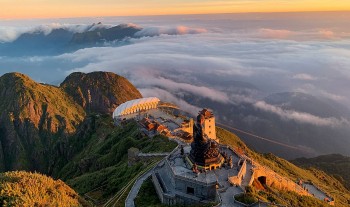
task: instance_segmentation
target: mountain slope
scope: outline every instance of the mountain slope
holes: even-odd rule
[[[348,157],[338,154],[331,154],[329,155],[324,155],[312,158],[300,158],[290,161],[293,163],[299,166],[301,166],[307,168],[316,168],[322,170],[331,175],[332,175],[342,182],[350,191],[350,157]]]
[[[62,90],[54,86],[40,84],[35,82],[25,75],[17,73],[4,74],[0,79],[0,93],[2,98],[0,101],[0,143],[1,141],[3,159],[1,165],[1,170],[25,169],[30,170],[38,170],[42,172],[46,172],[49,166],[49,160],[54,154],[51,147],[56,141],[58,137],[66,137],[73,133],[84,119],[85,113],[82,107],[77,104]]]
[[[350,192],[335,178],[322,171],[315,169],[305,169],[298,167],[291,163],[270,153],[264,154],[257,153],[249,148],[234,134],[221,128],[217,128],[217,136],[220,137],[220,143],[229,145],[246,153],[249,157],[263,165],[268,167],[277,173],[295,181],[301,179],[305,181],[310,181],[324,191],[328,193],[335,198],[336,206],[350,206]],[[272,188],[272,191],[262,194],[265,199],[271,202],[276,202],[288,206],[329,206],[316,198],[300,196],[292,192]],[[314,205],[307,205],[307,203],[314,203]]]
[[[112,113],[117,106],[129,100],[140,98],[143,96],[140,93],[126,78],[117,75],[113,73],[103,72],[94,72],[87,74],[76,72],[68,76],[60,86],[63,89],[80,105],[86,110],[101,113]]]
[[[0,94],[2,98],[0,101],[0,171],[17,170],[35,170],[44,173],[51,174],[56,165],[65,163],[72,152],[67,146],[72,136],[84,130],[81,125],[86,117],[86,113],[84,108],[89,112],[109,113],[122,102],[141,97],[137,89],[123,77],[111,73],[97,72],[89,74],[76,73],[66,79],[61,88],[37,83],[21,73],[11,73],[3,75],[0,79]],[[86,103],[88,102],[87,91],[91,87],[92,105],[88,109]]]
[[[154,158],[149,160],[145,160],[134,165],[128,165],[128,149],[132,147],[136,147],[142,152],[170,152],[176,147],[177,143],[162,136],[157,136],[151,139],[143,135],[135,122],[131,122],[122,127],[115,127],[112,119],[110,115],[99,116],[91,115],[91,121],[86,124],[86,130],[76,135],[79,139],[72,139],[69,145],[75,153],[69,160],[65,166],[56,168],[53,175],[62,179],[79,193],[83,195],[87,193],[89,197],[93,197],[94,204],[100,204],[107,201],[109,197],[123,188],[133,178],[150,164],[158,158]]]

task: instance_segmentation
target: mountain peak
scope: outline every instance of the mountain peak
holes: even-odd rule
[[[115,108],[120,104],[133,99],[141,98],[142,96],[138,90],[125,78],[111,72],[104,72],[101,71],[97,72],[86,73],[77,72],[73,73],[66,78],[60,86],[62,88],[80,105],[86,110],[101,113],[112,113]]]
[[[7,81],[23,80],[21,81],[25,82],[34,82],[30,77],[24,74],[16,72],[11,72],[13,73],[7,73],[0,77],[0,80],[8,82]]]

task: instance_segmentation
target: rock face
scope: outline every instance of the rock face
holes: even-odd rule
[[[79,131],[88,111],[105,113],[110,112],[121,103],[141,96],[137,89],[123,77],[110,73],[98,72],[89,74],[75,73],[69,76],[60,87],[37,83],[25,75],[18,73],[11,73],[3,75],[0,80],[0,171],[17,170],[34,170],[49,174],[53,166],[65,159],[68,159],[70,138]],[[90,89],[91,105],[88,104],[88,91]]]
[[[95,72],[86,74],[77,72],[78,73],[73,73],[66,78],[60,87],[66,91],[72,98],[88,112],[107,113],[112,113],[117,106],[127,101],[135,99],[142,98],[142,96],[138,90],[125,78],[116,74],[108,72]]]

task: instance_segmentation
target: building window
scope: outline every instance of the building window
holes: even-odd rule
[[[211,134],[211,131],[209,131],[209,134]]]
[[[194,188],[190,187],[187,187],[187,194],[191,194],[194,195]]]

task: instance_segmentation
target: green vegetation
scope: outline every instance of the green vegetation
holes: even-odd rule
[[[0,94],[2,94],[0,101],[0,155],[0,171],[21,170],[34,170],[51,175],[53,168],[62,167],[71,157],[74,153],[67,147],[72,136],[83,129],[81,126],[86,118],[86,114],[95,113],[109,113],[122,103],[129,100],[142,97],[139,91],[126,79],[113,73],[101,72],[95,72],[87,74],[79,73],[74,73],[67,77],[60,87],[35,82],[27,76],[19,73],[9,73],[0,77]],[[83,145],[87,144],[80,139],[78,145]]]
[[[75,103],[64,91],[57,87],[53,86],[36,83],[28,77],[22,74],[16,73],[11,73],[0,76],[0,94],[4,94],[0,100],[0,140],[1,144],[0,153],[4,156],[0,156],[0,170],[3,171],[15,170],[19,169],[24,170],[39,171],[43,173],[49,173],[50,164],[53,163],[55,158],[58,153],[55,148],[56,143],[63,140],[75,132],[85,117],[85,113],[82,107]]]
[[[59,88],[54,86],[36,83],[28,77],[19,73],[9,73],[0,77],[0,92],[7,95],[3,96],[0,102],[0,109],[1,113],[5,112],[9,113],[11,119],[23,122],[27,119],[31,120],[32,124],[36,127],[46,131],[56,133],[60,130],[70,133],[74,132],[79,124],[84,118],[85,114],[84,110],[69,97],[64,91]]]
[[[151,178],[148,178],[143,184],[140,189],[138,196],[135,199],[135,206],[140,207],[165,207],[165,205],[162,205],[160,202],[153,184]]]
[[[299,166],[307,168],[316,168],[320,170],[322,170],[338,179],[342,184],[343,182],[345,186],[349,191],[350,189],[350,157],[348,157],[338,154],[332,154],[328,155],[324,155],[313,158],[300,158],[290,161],[293,163]]]
[[[235,199],[240,202],[247,204],[252,204],[258,201],[256,193],[253,187],[249,187],[249,185],[246,189],[246,193],[245,193],[235,196]]]
[[[58,206],[67,207],[82,206],[79,202],[79,197],[77,193],[60,180],[56,180],[56,181],[49,177],[36,173],[32,173],[21,171],[16,171],[12,172],[0,173],[0,206]]]
[[[128,166],[127,154],[128,148],[135,147],[146,153],[149,152],[171,152],[178,144],[162,136],[157,136],[150,138],[143,136],[139,130],[136,122],[130,122],[121,127],[115,127],[110,116],[102,116],[90,116],[93,120],[88,124],[95,126],[86,127],[91,130],[88,133],[88,137],[80,137],[85,143],[83,147],[75,142],[79,142],[79,138],[73,138],[70,146],[76,147],[76,154],[73,159],[69,162],[61,169],[56,169],[55,177],[60,177],[81,194],[87,194],[94,199],[96,203],[103,203],[115,193],[119,191],[141,171],[147,167],[150,163],[154,162],[154,159],[141,161],[132,166]]]
[[[246,189],[246,193],[242,194],[236,196],[235,199],[243,203],[248,204],[256,203],[259,200],[265,202],[274,203],[283,205],[287,206],[310,207],[310,206],[325,207],[329,206],[328,204],[316,198],[308,196],[302,196],[294,192],[277,189],[270,187],[267,189],[263,191],[262,190],[258,191],[253,187],[247,187]]]
[[[75,73],[69,76],[62,85],[58,87],[37,83],[26,76],[18,73],[6,74],[0,77],[0,94],[3,94],[0,104],[0,171],[22,169],[42,172],[65,181],[78,192],[95,204],[102,204],[115,195],[122,206],[128,190],[135,179],[146,169],[159,159],[143,159],[129,167],[127,156],[128,148],[135,147],[144,153],[151,152],[170,152],[178,144],[163,136],[148,138],[139,131],[137,123],[129,122],[123,126],[115,127],[110,115],[98,115],[93,113],[108,113],[121,103],[141,96],[135,87],[124,78],[111,73],[96,73],[89,74]],[[79,196],[61,181],[54,181],[46,176],[30,173],[18,172],[0,174],[0,205],[33,206],[38,205],[79,206]],[[267,166],[276,172],[293,180],[301,179],[311,181],[335,198],[336,205],[341,207],[350,205],[350,194],[339,181],[341,178],[337,175],[338,180],[315,168],[305,170],[271,154],[259,154],[249,149],[236,135],[217,127],[217,132],[222,144],[230,145],[263,165]],[[323,202],[311,197],[303,197],[291,192],[278,191],[272,187],[264,191],[257,191],[250,189],[241,199],[248,203],[257,198],[263,200],[294,206],[323,206]],[[151,197],[152,191],[151,186],[146,183],[140,195],[148,198],[140,204],[147,206],[151,205],[158,206],[155,197]],[[346,178],[349,174],[347,170],[338,171],[333,174],[338,174]],[[321,164],[319,168],[332,171]],[[99,100],[89,103],[90,95],[92,100]],[[335,168],[326,164],[330,168]]]
[[[131,147],[137,147],[142,152],[169,152],[178,145],[162,136],[157,136],[151,139],[141,134],[136,123],[130,123],[122,127],[115,127],[110,115],[98,115],[93,113],[107,114],[119,104],[129,100],[142,97],[140,93],[127,79],[112,73],[95,72],[90,74],[74,73],[67,78],[59,87],[37,83],[25,75],[18,73],[9,73],[0,77],[0,93],[4,95],[0,102],[0,171],[6,171],[19,169],[33,171],[38,171],[64,180],[79,192],[88,196],[98,203],[103,202],[112,195],[117,192],[144,169],[155,160],[144,160],[132,166],[128,166],[127,157],[127,150]],[[88,105],[90,98],[95,101]]]
[[[333,177],[328,175],[322,171],[315,169],[310,169],[308,170],[300,168],[289,162],[270,153],[266,154],[260,154],[248,148],[237,136],[230,132],[221,128],[217,127],[217,136],[219,137],[222,144],[226,144],[238,150],[243,152],[253,159],[261,164],[266,166],[278,173],[295,181],[302,179],[306,181],[310,181],[320,187],[324,191],[330,194],[330,196],[334,197],[337,206],[349,206],[350,200],[350,193],[338,180]],[[291,206],[307,206],[302,203],[309,199],[308,203],[309,202],[319,202],[317,198],[299,196],[295,195],[291,192],[281,192],[276,190],[269,192],[271,193],[265,197],[275,198],[280,198],[279,203],[286,203],[289,205],[294,204]],[[317,205],[310,205],[313,206],[319,206]],[[297,205],[294,205],[296,201]],[[323,201],[320,202],[323,204]]]

